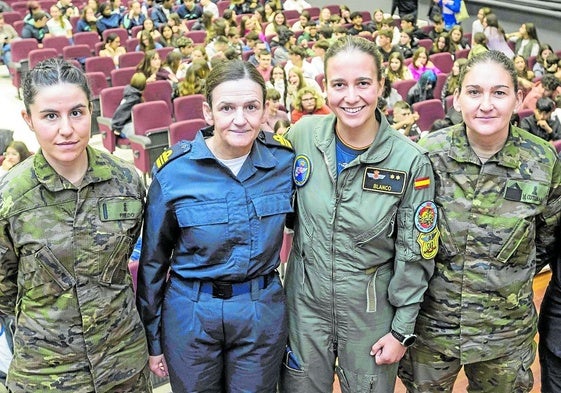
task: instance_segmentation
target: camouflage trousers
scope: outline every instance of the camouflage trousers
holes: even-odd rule
[[[469,382],[467,391],[471,393],[526,393],[531,391],[533,384],[533,375],[531,369],[536,353],[536,345],[533,341],[527,345],[516,349],[507,355],[499,358],[463,365],[466,376]],[[420,343],[409,349],[400,363],[398,374],[409,393],[431,393],[452,392],[455,381],[462,367],[460,359],[449,357],[435,351]]]

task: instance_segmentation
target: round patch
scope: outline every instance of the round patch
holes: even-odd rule
[[[293,179],[296,185],[296,186],[300,187],[304,185],[309,179],[311,172],[311,165],[310,161],[308,157],[304,155],[299,155],[295,157],[293,168]]]
[[[419,205],[419,206],[416,210],[414,220],[415,226],[420,232],[425,233],[431,232],[435,228],[437,224],[437,218],[438,214],[436,205],[431,201],[425,201]]]

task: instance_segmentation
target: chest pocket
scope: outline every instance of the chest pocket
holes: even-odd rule
[[[216,202],[181,204],[177,206],[176,211],[177,220],[182,232],[180,239],[180,248],[179,252],[185,252],[191,254],[196,253],[209,256],[217,252],[226,253],[231,247],[229,225],[229,219],[228,206],[226,200]],[[215,262],[219,262],[215,257]],[[208,259],[206,262],[211,263]]]
[[[257,218],[256,223],[252,225],[252,236],[253,240],[260,248],[264,248],[268,244],[270,244],[271,239],[281,239],[287,214],[293,211],[291,204],[291,193],[284,192],[254,197],[252,197],[252,202]]]

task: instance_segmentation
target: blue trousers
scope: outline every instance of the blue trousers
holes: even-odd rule
[[[279,376],[281,363],[287,340],[287,326],[285,304],[285,296],[277,274],[265,289],[252,288],[251,292],[226,299],[215,298],[210,294],[200,291],[198,286],[187,285],[178,280],[172,280],[168,289],[162,312],[162,337],[163,349],[169,371],[171,385],[174,393],[230,392],[275,393]]]

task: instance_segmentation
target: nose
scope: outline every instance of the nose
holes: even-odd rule
[[[483,94],[481,103],[480,104],[480,109],[483,111],[489,111],[493,109],[493,103],[492,103],[490,94]]]
[[[238,108],[235,110],[234,119],[234,124],[239,125],[245,124],[246,120],[245,118],[244,109],[242,108]]]
[[[68,135],[72,134],[73,130],[71,122],[69,116],[61,116],[59,126],[59,134],[64,135]]]

